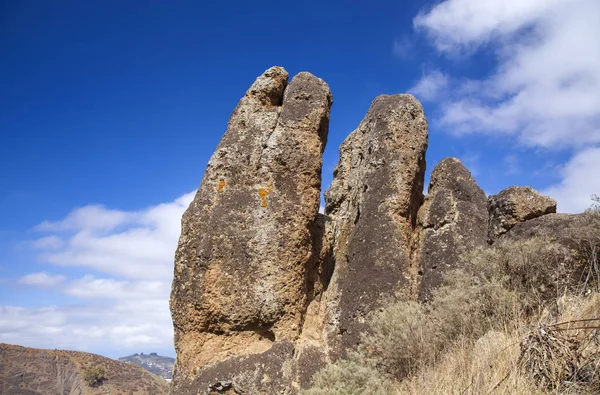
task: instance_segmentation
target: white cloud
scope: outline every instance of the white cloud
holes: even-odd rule
[[[57,285],[61,283],[66,280],[66,277],[62,275],[51,275],[46,272],[39,272],[33,273],[21,277],[18,281],[19,284],[45,287],[52,287]]]
[[[64,287],[63,292],[70,295],[80,298],[85,298],[96,299],[100,298],[107,299],[126,299],[130,300],[133,299],[164,300],[166,295],[168,295],[170,290],[170,281],[121,281],[108,278],[97,278],[91,275],[86,275],[80,279],[72,281]]]
[[[34,248],[43,249],[57,249],[63,246],[63,242],[61,238],[57,236],[46,236],[48,237],[43,237],[38,239],[33,242],[33,246]]]
[[[593,0],[560,1],[556,0],[495,0],[482,2],[478,0],[448,0],[437,5],[428,13],[419,15],[415,20],[415,26],[428,32],[438,49],[445,52],[459,52],[465,48],[491,43],[496,52],[497,66],[486,79],[466,81],[455,78],[450,82],[455,86],[441,102],[443,114],[439,122],[455,133],[482,133],[515,135],[521,143],[555,149],[570,148],[579,149],[587,144],[600,143],[600,51],[595,50],[600,32],[600,25],[597,20],[600,13],[600,2]],[[418,85],[428,83],[430,76],[425,75]]]
[[[590,166],[597,161],[600,138],[600,53],[598,49],[600,2],[595,0],[446,0],[414,18],[415,29],[426,33],[440,53],[465,60],[475,51],[484,47],[497,63],[484,78],[467,80],[448,75],[448,87],[438,99],[441,115],[432,122],[455,134],[477,133],[513,138],[520,144],[528,147],[568,151],[572,156],[562,170],[563,181],[545,191],[558,199],[560,211],[578,212],[589,206],[589,194],[597,192],[597,177]],[[418,85],[430,83],[426,74]]]
[[[433,70],[424,74],[423,76],[415,86],[408,91],[415,96],[420,100],[425,101],[434,101],[443,93],[448,86],[449,81],[447,76],[438,70]]]
[[[134,349],[143,350],[170,349],[173,343],[172,325],[168,309],[168,297],[161,300],[124,300],[114,304],[91,303],[67,306],[49,306],[38,308],[29,308],[13,306],[0,306],[0,334],[3,342],[33,347],[84,350],[89,351],[112,350],[113,357],[121,356],[118,350]]]
[[[563,178],[561,182],[542,191],[543,193],[553,197],[557,200],[557,209],[559,212],[572,213],[579,213],[590,207],[592,202],[590,198],[594,194],[600,194],[600,178],[597,173],[600,168],[600,148],[591,148],[581,151],[576,155],[562,168],[560,172]]]
[[[434,6],[429,12],[417,15],[414,20],[415,29],[424,29],[432,37],[437,48],[442,51],[454,51],[480,45],[486,43],[497,36],[505,36],[518,31],[524,27],[533,23],[558,5],[573,3],[573,1],[555,0],[448,0]]]
[[[110,210],[101,205],[90,205],[73,210],[65,219],[56,222],[44,221],[35,228],[41,231],[65,231],[85,229],[92,230],[99,230],[108,231],[120,225],[125,225],[135,217],[135,213],[129,213],[117,210]]]
[[[50,264],[88,269],[90,273],[73,279],[47,272],[31,273],[17,280],[19,284],[47,288],[63,294],[69,298],[70,305],[36,307],[0,306],[0,336],[4,342],[44,348],[64,348],[109,353],[114,357],[134,349],[141,350],[172,349],[173,341],[172,325],[168,303],[173,271],[173,259],[180,231],[181,216],[193,198],[192,192],[173,201],[138,211],[122,211],[109,209],[96,205],[75,209],[62,220],[42,223],[35,229],[52,233],[35,241],[32,245],[41,253],[40,260]]]
[[[42,251],[41,259],[46,262],[62,266],[75,266],[86,267],[98,272],[132,279],[163,279],[171,276],[174,251],[180,231],[180,217],[193,198],[193,193],[189,193],[170,203],[162,204],[137,212],[126,212],[106,209],[101,206],[88,206],[76,209],[63,220],[55,222],[44,222],[36,229],[57,232],[72,231],[62,247],[57,249],[53,244],[51,249],[41,241],[49,238],[38,239],[34,244]],[[51,235],[53,239],[58,235]]]

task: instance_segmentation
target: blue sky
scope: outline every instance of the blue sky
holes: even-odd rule
[[[434,3],[418,1],[240,2],[155,1],[51,2],[17,0],[0,2],[0,170],[0,341],[38,347],[82,349],[114,357],[142,351],[173,355],[168,299],[173,257],[179,230],[179,221],[225,128],[232,109],[256,77],[272,65],[284,66],[291,75],[307,70],[328,82],[334,95],[328,144],[324,157],[324,189],[329,185],[341,142],[359,124],[375,95],[411,92],[422,100],[430,125],[428,173],[443,156],[458,156],[470,168],[481,187],[490,195],[510,185],[530,185],[556,198],[560,212],[580,212],[590,205],[589,195],[600,192],[600,52],[598,48],[600,5],[596,0],[449,0]]]

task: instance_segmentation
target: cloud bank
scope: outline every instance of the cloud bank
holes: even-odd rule
[[[115,357],[131,351],[171,350],[173,342],[172,326],[168,304],[172,275],[173,257],[179,235],[181,216],[193,198],[193,193],[188,193],[172,202],[161,204],[139,211],[118,211],[95,205],[75,209],[60,221],[41,223],[35,230],[45,234],[32,242],[32,247],[37,250],[41,261],[50,264],[47,271],[31,273],[21,277],[17,282],[20,286],[44,289],[67,297],[70,302],[66,305],[32,308],[16,306],[0,306],[0,333],[4,342],[44,348],[63,348],[101,352]],[[68,273],[70,268],[89,273],[79,277],[51,273],[52,268]]]

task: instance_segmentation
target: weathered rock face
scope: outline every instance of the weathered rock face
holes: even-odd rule
[[[250,393],[276,393],[290,381],[291,369],[281,362],[292,357],[293,347],[284,346],[298,338],[313,286],[309,283],[307,269],[313,269],[317,260],[314,233],[320,198],[322,152],[326,142],[332,97],[327,83],[308,73],[300,73],[287,85],[288,73],[281,68],[273,67],[260,76],[243,97],[231,116],[226,133],[209,162],[199,190],[182,218],[182,231],[175,259],[175,270],[171,298],[171,310],[174,323],[177,359],[172,392],[178,394],[211,392],[222,383],[234,382]],[[265,355],[275,352],[282,356],[266,361]]]
[[[488,218],[486,194],[476,183],[471,174],[457,158],[446,158],[439,163],[432,172],[428,193],[423,204],[419,210],[417,220],[417,227],[414,238],[414,249],[412,258],[415,266],[419,268],[420,279],[418,289],[418,299],[424,302],[430,298],[432,290],[441,284],[445,272],[455,267],[459,260],[460,255],[476,247],[485,245],[487,241]]]
[[[556,213],[556,201],[548,197],[542,195],[538,192],[530,187],[520,186],[511,186],[497,194],[490,196],[488,203],[489,217],[489,237],[492,242],[500,236],[505,233],[518,223],[532,219],[551,213]]]
[[[326,229],[332,244],[332,256],[334,272],[325,297],[325,335],[331,355],[335,358],[356,345],[368,314],[380,306],[383,299],[408,289],[411,277],[409,261],[410,241],[418,210],[422,200],[428,132],[427,123],[421,104],[411,95],[383,95],[375,99],[362,123],[344,142],[340,148],[340,160],[334,171],[334,179],[326,195],[326,214],[331,217]]]

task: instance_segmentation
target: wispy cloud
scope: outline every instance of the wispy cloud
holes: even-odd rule
[[[17,283],[24,285],[29,285],[45,287],[53,287],[65,281],[66,277],[62,275],[52,275],[45,272],[36,272],[24,276],[19,279]]]
[[[432,70],[425,73],[415,86],[408,91],[416,96],[419,100],[426,101],[434,101],[439,99],[445,92],[449,84],[449,81],[447,76],[438,70]]]
[[[406,37],[403,37],[398,39],[394,40],[392,48],[392,53],[397,57],[404,59],[406,59],[410,57],[414,49],[412,42]]]

